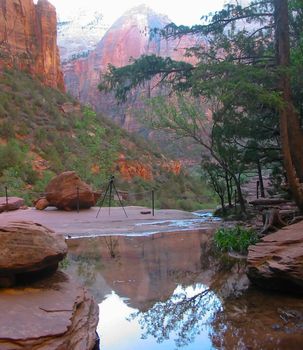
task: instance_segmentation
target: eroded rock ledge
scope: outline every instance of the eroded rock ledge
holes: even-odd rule
[[[247,260],[248,264],[248,276],[251,281],[262,288],[295,293],[299,294],[303,294],[303,221],[286,227],[278,231],[263,238],[260,243],[249,247],[249,251]]]
[[[90,350],[94,348],[96,340],[96,334],[95,332],[98,320],[98,307],[92,298],[84,288],[78,285],[62,272],[58,271],[53,276],[35,283],[29,287],[22,287],[11,289],[0,289],[0,310],[1,314],[0,323],[0,346],[1,350],[16,350],[20,349],[33,350],[60,350],[64,349],[83,350]]]

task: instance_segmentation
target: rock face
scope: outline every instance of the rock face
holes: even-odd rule
[[[82,9],[81,12],[72,13],[72,8],[68,16],[60,17],[57,27],[58,33],[58,44],[60,52],[61,61],[64,62],[82,57],[86,57],[90,51],[94,50],[97,44],[100,40],[102,36],[108,28],[103,19],[103,16],[101,12],[97,10]]]
[[[13,67],[18,69],[27,71],[31,74],[40,78],[43,83],[54,88],[58,88],[63,91],[65,90],[62,72],[61,73],[59,51],[57,45],[57,21],[55,8],[46,0],[39,0],[36,6],[32,0],[0,0],[0,48],[1,52],[0,61],[0,69],[4,67]]]
[[[176,60],[184,60],[185,48],[193,46],[197,42],[197,38],[189,37],[183,37],[179,40],[166,40],[160,39],[158,35],[151,36],[149,32],[151,28],[162,28],[167,24],[171,22],[167,16],[159,15],[144,5],[142,5],[127,12],[112,25],[98,44],[95,50],[91,51],[87,57],[63,63],[64,78],[67,89],[71,94],[77,98],[83,103],[92,105],[98,111],[110,116],[120,125],[130,131],[138,131],[139,125],[131,111],[134,104],[134,100],[118,107],[114,96],[102,93],[98,91],[97,86],[100,81],[100,74],[105,72],[109,64],[119,67],[129,64],[130,58],[137,58],[144,54],[154,54],[165,57],[170,57]],[[142,89],[137,91],[134,95],[139,96],[149,94],[151,90],[148,86],[146,90]],[[206,45],[205,41],[201,38],[201,45]],[[157,93],[157,89],[153,89],[153,93]],[[192,62],[191,58],[185,60]]]
[[[262,288],[303,294],[303,237],[302,233],[303,229],[303,222],[286,227],[278,231],[263,238],[260,243],[249,247],[248,260],[248,276],[252,282],[258,285]]]
[[[6,203],[6,197],[0,197],[0,213],[7,210],[7,211],[16,210],[23,206],[24,206],[24,201],[22,198],[14,197],[8,197],[8,203]]]
[[[84,288],[80,286],[73,281],[65,274],[61,272],[56,272],[53,276],[47,279],[37,282],[29,287],[10,289],[4,289],[0,290],[0,310],[1,314],[6,316],[0,318],[0,346],[1,350],[23,349],[40,350],[61,350],[65,349],[82,350],[93,350],[96,340],[96,334],[95,332],[98,320],[98,306]]]
[[[130,161],[131,160],[126,160],[124,155],[120,154],[119,160],[117,162],[117,166],[120,174],[122,178],[126,180],[130,180],[137,176],[149,181],[153,179],[153,175],[151,166],[149,164],[145,164],[139,161],[134,160]]]
[[[10,223],[4,226],[0,226],[0,286],[12,285],[18,280],[19,276],[32,276],[56,270],[59,262],[64,258],[67,252],[67,246],[65,242],[64,237],[41,225],[33,222],[24,222],[23,221]]]
[[[79,198],[79,208],[89,208],[95,205],[100,196],[100,194],[93,192],[90,186],[81,180],[77,174],[72,171],[67,171],[69,172],[64,172],[52,179],[46,188],[46,199],[50,206],[54,206],[59,209],[68,210],[72,210],[77,208]]]

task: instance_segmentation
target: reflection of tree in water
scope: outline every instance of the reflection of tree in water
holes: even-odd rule
[[[201,291],[201,287],[198,291],[193,288],[194,295],[183,289],[180,292],[178,287],[170,299],[165,302],[159,302],[146,312],[138,312],[131,315],[130,319],[135,319],[137,318],[143,332],[142,338],[145,339],[149,336],[152,336],[160,343],[170,338],[171,334],[175,336],[175,343],[177,348],[185,346],[193,342],[196,336],[200,334],[207,326],[214,312],[220,308],[220,303],[213,292],[209,289]]]
[[[179,287],[168,301],[164,302],[158,302],[152,308],[145,312],[138,312],[132,315],[131,319],[137,318],[143,332],[142,338],[153,337],[160,343],[174,336],[177,349],[192,343],[195,339],[202,331],[209,330],[211,340],[214,340],[211,328],[214,321],[214,316],[218,314],[222,309],[222,303],[229,295],[239,295],[247,288],[248,282],[245,272],[245,261],[240,261],[218,253],[213,248],[212,244],[206,242],[201,244],[200,271],[192,276],[195,280],[199,279],[198,273],[203,280],[204,272],[207,279],[210,279],[210,287],[207,289],[199,287],[201,284],[196,285],[195,290],[190,287],[181,289]],[[193,279],[190,284],[194,283]]]
[[[111,258],[115,259],[119,259],[120,258],[119,247],[119,243],[118,239],[112,236],[108,236],[110,237],[104,237],[104,241],[108,251]]]
[[[75,254],[69,253],[68,258],[71,264],[72,265],[76,264],[77,268],[77,274],[82,280],[87,287],[92,286],[96,280],[96,275],[103,267],[101,256],[100,252],[97,245],[92,241],[87,245],[86,249],[79,254]]]

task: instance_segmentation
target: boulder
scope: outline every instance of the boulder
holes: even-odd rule
[[[35,208],[38,210],[43,210],[49,206],[49,203],[45,197],[41,197],[43,198],[40,198],[36,201],[35,201],[34,205],[35,203]]]
[[[66,256],[67,248],[64,237],[41,225],[33,222],[19,221],[21,222],[11,222],[4,226],[0,226],[0,286],[6,287],[14,284],[19,280],[41,277],[56,270],[59,262]]]
[[[247,274],[251,281],[262,288],[295,293],[303,294],[303,221],[299,223],[285,227],[274,233],[262,238],[261,242],[249,247],[247,260],[248,264],[248,269]]]
[[[81,112],[81,108],[80,104],[75,104],[67,102],[63,104],[62,104],[60,108],[65,114],[67,114]]]
[[[14,197],[8,197],[8,201],[6,201],[6,197],[0,197],[0,213],[4,211],[7,211],[16,210],[24,206],[24,201],[22,198]]]
[[[91,187],[80,179],[80,178],[74,171],[68,171],[64,172],[52,179],[46,188],[46,199],[49,203],[49,205],[57,207],[59,209],[68,210],[72,210],[77,209],[78,201],[79,199],[79,208],[89,208],[95,205],[97,201],[100,197],[100,194],[93,191]]]
[[[98,319],[98,306],[85,288],[81,287],[63,272],[57,271],[55,274],[48,278],[33,284],[29,287],[22,287],[11,289],[0,289],[0,313],[5,317],[0,317],[0,350],[22,349],[57,350],[67,349],[80,350],[93,350],[96,340],[96,330]]]

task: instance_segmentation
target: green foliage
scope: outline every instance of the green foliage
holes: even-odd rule
[[[71,262],[68,258],[69,257],[65,257],[64,259],[59,262],[59,267],[61,270],[65,270],[70,266]]]
[[[6,141],[0,144],[0,190],[7,186],[10,195],[15,195],[25,198],[27,204],[32,206],[32,201],[45,191],[45,187],[54,176],[63,170],[75,170],[83,180],[99,190],[104,188],[108,182],[109,175],[116,174],[117,188],[134,193],[156,189],[156,199],[158,208],[168,207],[189,210],[199,209],[204,206],[211,207],[215,206],[212,194],[208,189],[206,184],[185,174],[173,176],[159,165],[165,160],[159,150],[138,136],[130,135],[102,116],[97,114],[89,106],[84,106],[80,112],[78,107],[72,113],[64,113],[61,107],[62,103],[77,104],[72,98],[57,91],[43,86],[26,74],[16,71],[2,71],[0,75],[0,137]],[[145,180],[139,177],[129,181],[121,179],[117,170],[117,160],[120,154],[125,155],[129,161],[138,161],[143,164],[151,164],[154,180]],[[128,204],[151,206],[150,194],[144,198],[138,199]]]
[[[8,168],[16,164],[19,164],[22,158],[22,154],[19,148],[17,143],[13,141],[11,141],[6,145],[0,145],[0,174],[7,168]]]
[[[9,120],[3,120],[3,121],[0,125],[0,137],[2,137],[6,139],[9,139],[15,136],[14,128],[13,123]]]
[[[157,74],[160,78],[166,78],[169,83],[174,85],[177,90],[182,90],[189,87],[184,78],[190,79],[191,75],[192,65],[181,61],[175,61],[168,57],[163,58],[155,55],[142,55],[139,59],[133,59],[132,64],[119,68],[117,68],[112,65],[109,65],[108,71],[102,78],[102,80],[99,85],[99,90],[108,92],[114,90],[116,98],[121,101],[125,101],[129,92],[136,87],[144,84],[144,82],[149,80]]]
[[[233,251],[241,253],[246,253],[249,245],[252,245],[258,242],[259,239],[256,232],[252,229],[248,229],[239,225],[232,228],[221,228],[217,230],[214,236],[214,240],[216,247],[220,250],[224,252],[228,252]]]

